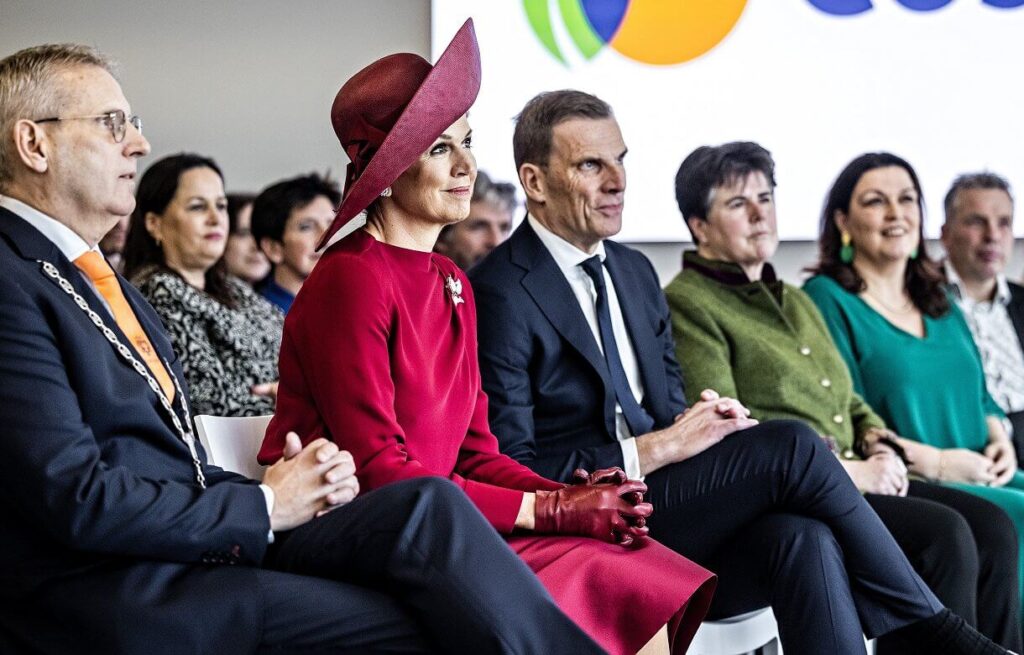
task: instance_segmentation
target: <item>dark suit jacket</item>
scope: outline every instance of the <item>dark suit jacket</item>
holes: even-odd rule
[[[1007,309],[1018,336],[1022,348],[1024,348],[1024,286],[1009,282],[1008,284],[1010,291],[1010,300]]]
[[[576,467],[593,469],[623,465],[622,451],[615,435],[615,396],[605,360],[566,278],[527,221],[469,273],[477,301],[482,383],[490,399],[490,423],[503,451],[546,477],[566,481]],[[637,358],[645,394],[642,404],[659,428],[669,425],[685,406],[680,368],[675,358],[669,312],[654,269],[644,255],[612,241],[605,241],[607,269],[614,284]]]
[[[211,565],[230,563],[259,564],[266,550],[269,526],[264,497],[253,481],[207,466],[207,491],[198,489],[189,452],[143,378],[125,362],[69,296],[42,271],[41,259],[52,263],[125,343],[129,343],[92,289],[56,246],[20,217],[0,208],[0,438],[3,444],[0,477],[0,652],[247,652],[257,644],[262,618],[253,568]],[[155,348],[179,380],[185,380],[159,319],[136,290],[120,279],[123,290]]]
[[[1021,348],[1024,349],[1024,286],[1010,282],[1008,285],[1010,289],[1010,301],[1007,310],[1017,334]],[[1024,411],[1007,414],[1014,431],[1013,436],[1018,462],[1024,464]]]

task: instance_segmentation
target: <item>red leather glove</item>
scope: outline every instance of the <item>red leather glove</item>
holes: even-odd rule
[[[611,468],[600,469],[591,474],[582,468],[578,468],[574,471],[571,485],[583,485],[606,484],[621,485],[628,481],[627,475],[620,467],[609,467]],[[632,491],[622,497],[632,504],[637,505],[643,502],[643,491]],[[630,523],[642,528],[646,524],[645,517],[641,516],[631,519],[626,517]]]
[[[626,546],[631,545],[635,538],[647,536],[649,529],[644,525],[631,524],[647,518],[654,510],[648,502],[634,505],[623,497],[633,493],[646,491],[646,485],[639,481],[628,481],[620,485],[603,484],[567,487],[556,491],[537,491],[535,507],[535,531],[539,533],[576,535],[589,537]]]
[[[591,485],[604,483],[618,485],[625,483],[628,479],[626,474],[620,467],[611,467],[609,468],[599,469],[592,473],[588,473],[584,468],[577,468],[573,473],[573,478],[571,484],[575,485],[580,484]]]

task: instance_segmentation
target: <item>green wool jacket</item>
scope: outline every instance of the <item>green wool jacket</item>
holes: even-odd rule
[[[885,428],[885,422],[854,392],[851,377],[816,306],[803,291],[776,279],[772,266],[765,265],[762,280],[751,282],[737,264],[704,259],[691,251],[684,254],[683,269],[665,289],[672,317],[677,357],[682,367],[688,401],[696,402],[702,389],[710,388],[722,395],[737,398],[758,419],[801,419],[823,436],[833,441],[839,455],[855,459],[854,442],[872,427]]]

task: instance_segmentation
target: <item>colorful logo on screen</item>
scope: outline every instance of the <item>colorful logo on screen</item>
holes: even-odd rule
[[[650,0],[523,0],[527,17],[536,35],[549,53],[565,65],[569,64],[557,37],[551,7],[556,5],[561,16],[559,25],[585,60],[591,59],[608,46],[631,60],[654,65],[674,65],[694,59],[716,47],[733,29],[747,4],[747,0],[679,0],[654,2]]]

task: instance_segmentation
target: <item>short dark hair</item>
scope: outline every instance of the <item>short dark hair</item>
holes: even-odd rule
[[[553,130],[558,124],[574,118],[603,119],[614,117],[609,104],[593,95],[580,91],[567,89],[538,94],[527,103],[517,117],[513,139],[513,154],[517,170],[526,162],[546,166],[550,156]]]
[[[167,266],[163,250],[146,228],[146,215],[151,212],[159,215],[164,213],[177,192],[181,177],[187,171],[198,168],[208,168],[216,172],[223,182],[223,173],[213,159],[192,153],[182,153],[166,157],[155,162],[142,175],[136,191],[136,206],[131,216],[124,252],[124,276],[137,285],[141,284],[151,271],[159,270],[177,274]],[[231,307],[235,305],[227,280],[226,266],[222,257],[205,274],[205,292],[222,304]]]
[[[312,173],[277,182],[265,188],[254,200],[251,217],[251,231],[258,245],[265,238],[280,242],[283,238],[283,234],[289,217],[294,210],[309,204],[318,197],[325,196],[336,207],[340,204],[341,196],[338,186],[325,175]]]
[[[714,189],[733,184],[754,172],[763,172],[773,190],[776,185],[774,174],[774,162],[769,151],[755,142],[731,142],[718,146],[701,146],[689,154],[680,165],[675,178],[675,191],[677,203],[685,223],[689,230],[689,219],[695,217],[706,220],[709,212]],[[690,229],[691,235],[696,243],[696,237]]]
[[[233,235],[238,232],[238,215],[245,207],[252,204],[256,196],[255,194],[246,192],[230,193],[226,194],[227,204],[227,210],[229,222],[229,234]]]
[[[842,246],[840,231],[834,219],[837,210],[849,214],[854,189],[864,174],[875,169],[895,166],[904,169],[911,179],[918,197],[918,207],[921,218],[919,225],[919,243],[917,256],[908,262],[904,283],[906,290],[915,306],[923,313],[935,319],[949,312],[950,306],[945,290],[945,280],[941,267],[927,253],[924,235],[924,219],[925,215],[923,195],[918,176],[912,166],[904,159],[888,152],[864,153],[851,161],[840,173],[828,193],[820,221],[819,238],[819,260],[816,265],[807,269],[810,273],[827,275],[835,280],[848,292],[858,294],[867,287],[851,263],[844,263],[839,255]]]
[[[960,193],[969,190],[987,190],[991,189],[1004,191],[1013,203],[1013,197],[1009,183],[1005,178],[997,174],[986,171],[959,175],[954,181],[944,198],[944,204],[945,222],[948,223],[954,212]]]

